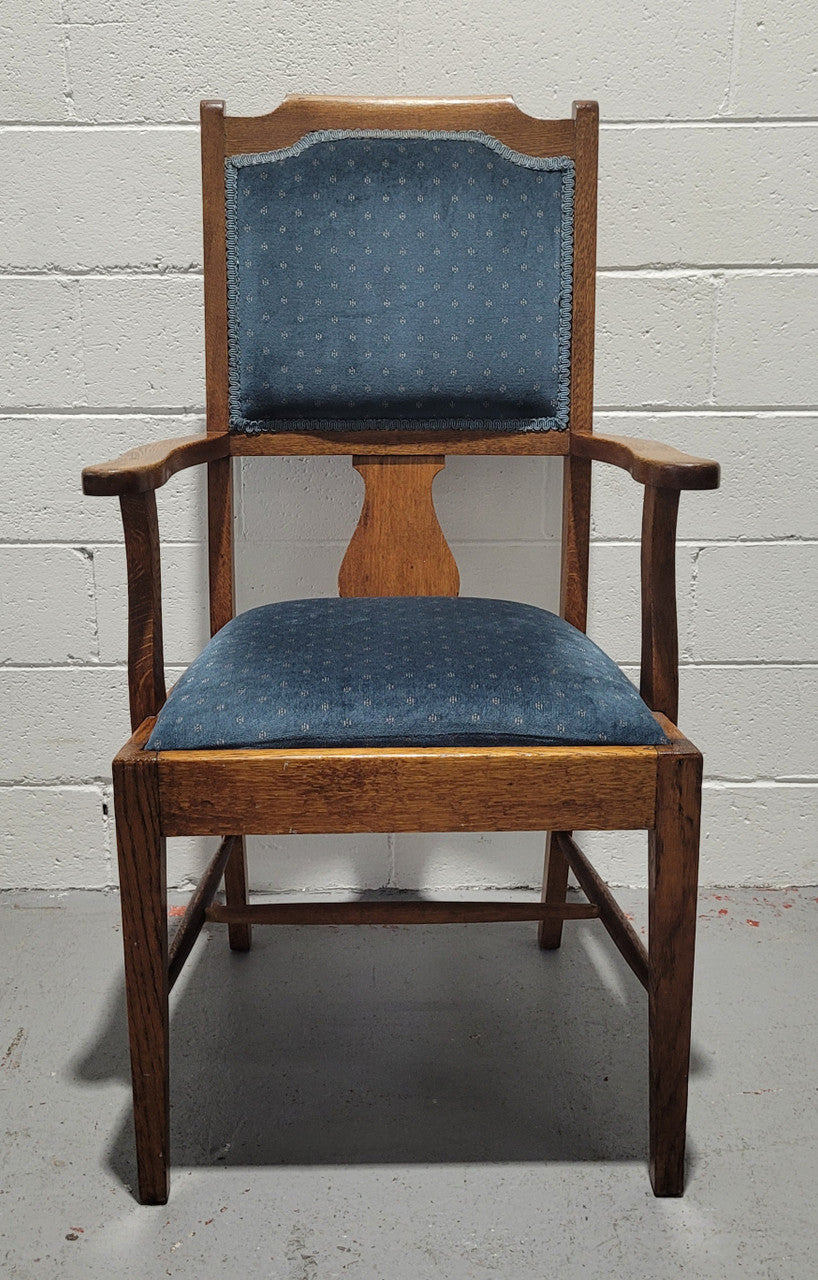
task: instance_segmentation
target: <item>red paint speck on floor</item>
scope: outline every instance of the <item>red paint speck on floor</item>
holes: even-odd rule
[[[759,927],[759,921],[757,920],[747,919],[746,922],[749,925],[753,927]]]
[[[724,916],[728,915],[728,909],[724,908],[720,908],[718,912],[719,917],[720,916]]]

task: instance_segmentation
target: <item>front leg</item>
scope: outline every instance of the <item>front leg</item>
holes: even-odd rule
[[[650,1160],[651,1181],[656,1196],[680,1196],[683,1192],[696,918],[702,762],[701,755],[685,739],[677,739],[669,749],[659,750],[655,825],[649,836],[649,951],[648,974],[649,1018]]]
[[[167,1202],[169,1185],[169,1045],[167,905],[165,840],[160,831],[156,753],[143,751],[132,742],[114,761],[114,787],[129,1037],[130,1042],[139,1198],[142,1204],[159,1204]]]

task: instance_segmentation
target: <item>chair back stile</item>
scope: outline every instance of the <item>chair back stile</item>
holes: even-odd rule
[[[571,120],[545,121],[526,116],[510,98],[378,100],[303,96],[289,98],[276,110],[261,117],[228,117],[221,101],[201,103],[203,185],[207,433],[230,434],[230,456],[208,464],[208,517],[211,632],[219,631],[234,615],[233,456],[347,453],[366,483],[361,517],[339,571],[340,595],[457,595],[458,571],[435,514],[431,486],[449,453],[562,455],[564,459],[561,613],[582,631],[586,621],[590,519],[590,461],[570,455],[570,435],[592,431],[592,413],[598,112],[595,103],[575,103]],[[231,430],[231,396],[234,420],[237,372],[230,355],[230,234],[225,175],[232,159],[239,175],[271,154],[310,145],[311,137],[353,139],[358,131],[375,138],[398,135],[450,139],[475,135],[498,150],[497,168],[513,155],[525,180],[535,171],[567,164],[573,175],[573,221],[566,291],[564,239],[560,301],[561,344],[567,311],[570,347],[561,345],[562,420],[544,417],[552,408],[510,405],[507,422],[494,422],[495,407],[476,393],[447,407],[442,396],[431,408],[406,409],[413,387],[395,412],[383,410],[389,421],[355,422],[375,414],[355,409],[349,422],[304,422],[296,407],[271,429]],[[555,429],[528,429],[518,416]]]

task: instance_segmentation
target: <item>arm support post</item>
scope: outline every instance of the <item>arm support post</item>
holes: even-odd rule
[[[678,714],[678,638],[675,569],[676,528],[680,490],[659,488],[649,484],[645,486],[642,525],[641,558],[642,639],[641,646],[640,695],[651,709],[660,712],[675,724]]]
[[[146,717],[156,715],[166,699],[163,648],[160,549],[155,493],[151,491],[120,496],[126,550],[128,589],[128,672],[131,724],[134,730]]]

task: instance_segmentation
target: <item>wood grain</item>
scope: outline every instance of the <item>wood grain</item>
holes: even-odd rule
[[[432,482],[445,465],[444,457],[406,456],[355,456],[352,463],[365,482],[365,494],[360,518],[341,565],[338,582],[341,597],[382,596],[456,596],[459,588],[459,575],[455,561],[438,521],[432,498]]]
[[[589,572],[591,485],[591,463],[583,459],[565,458],[563,465],[562,529],[560,596],[560,612],[562,617],[580,631],[586,631]]]
[[[243,834],[390,831],[451,831],[648,828],[654,818],[656,749],[651,747],[469,747],[386,748],[264,749],[178,751],[159,753],[163,828],[168,835],[229,831]]]
[[[698,490],[716,489],[720,481],[719,463],[683,453],[668,445],[633,437],[596,435],[572,438],[570,446],[572,455],[608,463],[627,470],[638,482],[664,488]]]
[[[156,715],[166,699],[163,646],[160,547],[155,495],[153,490],[135,495],[125,495],[120,498],[126,553],[128,593],[128,678],[131,725],[134,729],[148,716]]]
[[[168,1194],[169,1138],[169,1049],[167,907],[164,837],[160,829],[160,808],[155,753],[138,748],[125,747],[113,762],[113,774],[129,1036],[131,1059],[139,1197],[142,1204],[165,1204]]]
[[[567,892],[569,867],[560,843],[555,837],[558,833],[549,831],[546,835],[542,891],[541,898],[542,902],[553,909],[565,905]],[[563,917],[555,911],[552,915],[544,917],[540,922],[538,929],[538,945],[545,950],[554,950],[560,948],[562,936]]]
[[[225,868],[224,878],[225,884],[225,895],[227,907],[231,909],[240,909],[248,905],[248,882],[246,842],[242,836],[232,836],[232,851]],[[241,952],[250,951],[252,944],[252,925],[247,922],[229,923],[228,932],[230,950]]]
[[[642,985],[648,987],[648,955],[644,945],[612,894],[608,886],[589,861],[584,853],[567,832],[554,832],[553,838],[577,879],[578,884],[590,901],[597,907],[600,919],[612,940]]]
[[[230,858],[242,838],[229,835],[221,842],[190,899],[185,913],[174,934],[168,949],[168,967],[169,989],[173,988],[206,920],[206,912],[212,902]]]
[[[323,455],[353,454],[440,455],[466,454],[559,456],[568,454],[570,446],[569,433],[565,431],[507,433],[474,430],[438,430],[343,431],[277,432],[251,436],[235,435],[231,437],[231,452],[234,456]]]
[[[597,214],[597,184],[599,114],[598,103],[589,101],[578,101],[572,105],[575,136],[574,252],[571,351],[571,377],[570,430],[572,434],[591,434],[593,427],[593,411]]]
[[[209,434],[222,434],[229,430],[228,372],[228,319],[226,253],[225,134],[224,101],[206,100],[200,104],[203,209],[203,237],[207,430]]]
[[[233,475],[230,457],[209,464],[207,492],[208,498],[208,567],[210,628],[212,636],[233,618],[235,611],[235,587],[233,521]]]
[[[207,429],[209,435],[222,435],[229,431],[229,383],[225,175],[225,127],[224,102],[202,101],[200,108],[202,172]],[[221,629],[235,614],[233,547],[233,480],[230,456],[211,462],[208,468],[208,552],[210,620],[211,635]]]
[[[676,530],[679,496],[679,489],[659,489],[645,485],[641,545],[641,593],[642,603],[640,693],[645,702],[655,711],[661,712],[673,722],[677,720],[679,682],[678,659],[678,638],[675,569]]]
[[[650,1102],[650,1174],[656,1196],[680,1196],[683,1191],[695,941],[702,762],[700,754],[684,738],[659,751],[655,824],[649,836],[649,1080]]]
[[[595,905],[583,903],[567,903],[554,907],[546,907],[539,903],[515,902],[467,902],[407,898],[403,899],[372,901],[255,904],[244,908],[231,908],[216,904],[205,913],[208,921],[233,925],[246,921],[264,925],[339,925],[458,924],[477,922],[503,922],[539,920],[557,915],[562,919],[594,919],[599,914]]]
[[[377,98],[292,95],[270,114],[253,117],[225,117],[226,151],[228,155],[261,152],[290,145],[309,132],[327,129],[358,129],[479,130],[490,134],[514,149],[533,155],[574,155],[574,129],[572,120],[542,120],[523,113],[511,97],[427,98],[409,97]]]
[[[204,436],[198,435],[165,440],[138,446],[115,459],[87,467],[82,472],[83,493],[95,496],[113,496],[138,494],[159,488],[180,470],[229,455],[231,442],[228,436]]]

